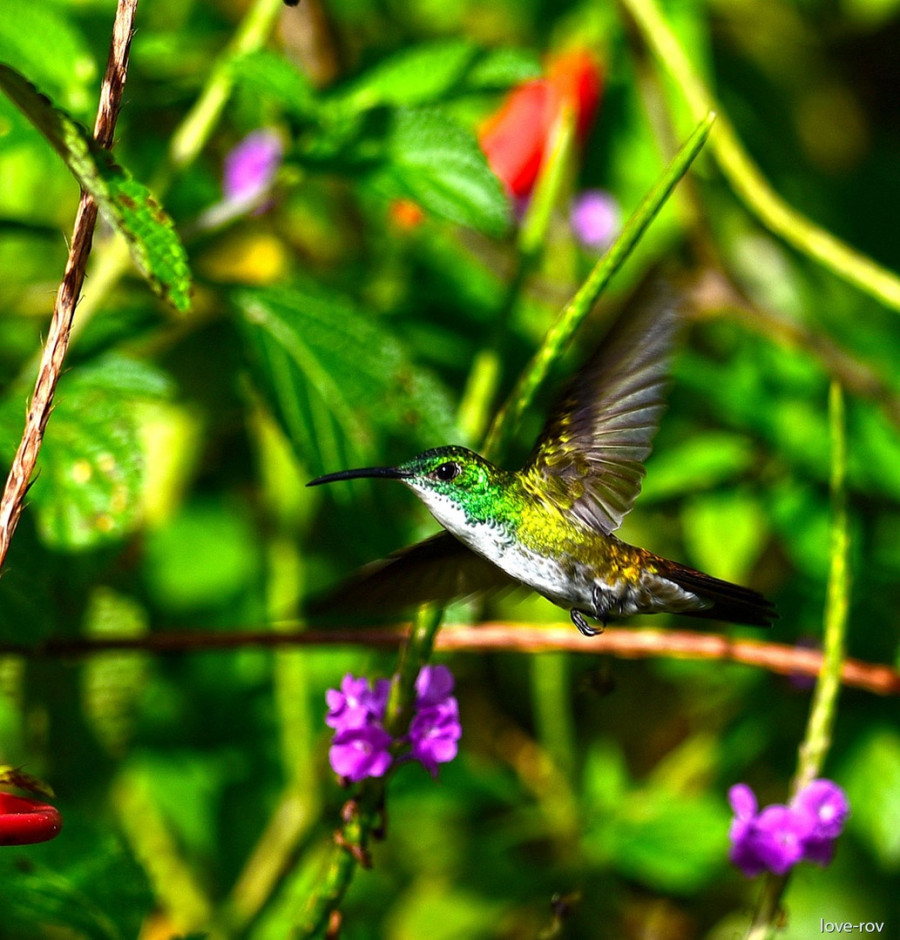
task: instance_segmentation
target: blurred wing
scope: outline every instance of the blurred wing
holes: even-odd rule
[[[679,319],[673,302],[656,297],[638,310],[629,305],[613,326],[601,346],[572,381],[550,415],[525,468],[541,487],[583,523],[607,534],[618,528],[639,494],[644,471],[643,462],[649,454],[664,406],[669,360]]]
[[[475,554],[448,532],[441,533],[362,568],[325,597],[311,602],[309,613],[356,612],[388,612],[401,610],[429,602],[446,602],[478,593],[514,587],[518,584],[492,563]]]

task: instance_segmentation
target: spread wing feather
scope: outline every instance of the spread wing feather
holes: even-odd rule
[[[471,551],[448,532],[441,533],[393,554],[384,559],[365,566],[341,584],[337,590],[312,602],[307,609],[313,614],[336,612],[395,612],[429,602],[445,602],[482,592],[497,591],[518,585],[500,569]]]
[[[536,488],[546,488],[554,498],[569,506],[574,517],[588,526],[608,534],[618,528],[640,492],[644,466],[664,408],[670,355],[679,319],[673,303],[658,298],[636,310],[630,305],[614,324],[602,345],[574,378],[553,409],[524,470],[535,477]]]

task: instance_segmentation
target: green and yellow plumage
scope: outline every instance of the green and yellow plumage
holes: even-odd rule
[[[583,634],[598,632],[585,621],[586,614],[606,623],[607,618],[663,611],[768,626],[775,615],[773,606],[759,593],[722,581],[622,542],[613,534],[639,494],[644,468],[664,406],[669,358],[678,321],[674,310],[652,306],[620,318],[598,351],[575,377],[549,417],[525,466],[519,471],[502,470],[466,448],[452,446],[429,450],[396,467],[344,471],[314,480],[310,485],[368,476],[398,478],[415,492],[447,531],[362,570],[336,596],[347,606],[410,606],[518,584],[526,585],[568,610]]]

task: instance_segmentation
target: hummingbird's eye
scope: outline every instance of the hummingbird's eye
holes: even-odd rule
[[[457,477],[461,471],[460,464],[453,462],[449,462],[439,465],[432,474],[439,480],[445,482],[451,481]]]

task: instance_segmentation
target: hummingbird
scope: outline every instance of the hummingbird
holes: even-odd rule
[[[601,344],[560,395],[522,469],[504,470],[473,451],[455,444],[427,450],[399,465],[346,470],[317,477],[309,487],[359,478],[396,479],[414,492],[446,531],[363,568],[334,594],[339,606],[402,607],[523,585],[570,612],[571,620],[584,636],[594,636],[612,619],[662,612],[768,627],[777,616],[773,604],[757,591],[722,580],[622,541],[614,534],[639,494],[647,458],[664,409],[670,359],[680,318],[674,305],[657,303],[623,311]]]

